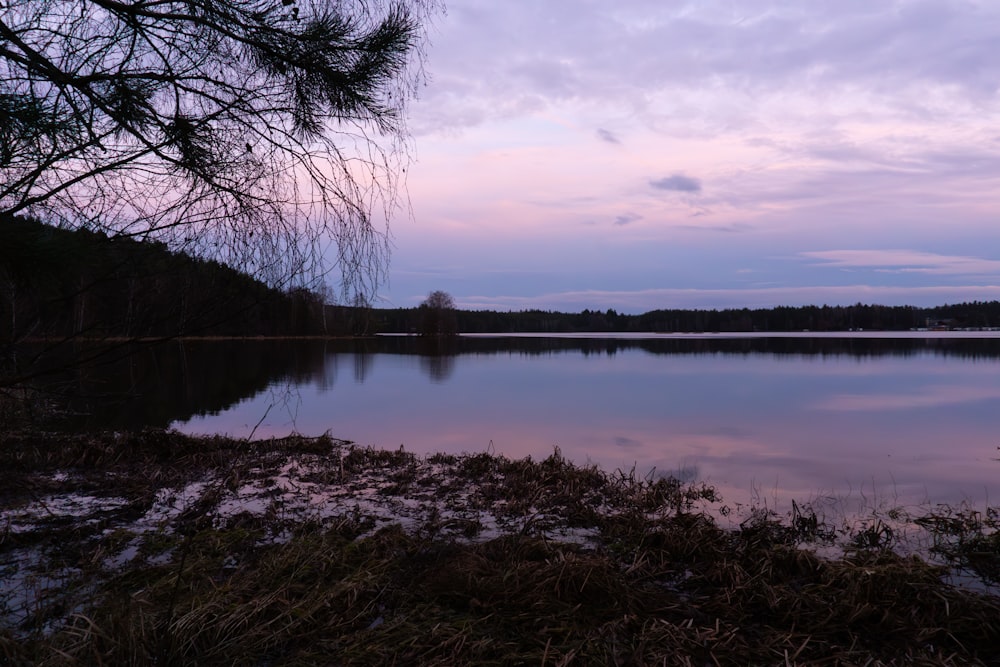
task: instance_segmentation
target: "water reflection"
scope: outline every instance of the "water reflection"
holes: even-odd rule
[[[186,431],[262,436],[324,432],[368,444],[423,453],[494,451],[513,457],[547,457],[557,445],[572,460],[709,481],[731,499],[836,496],[858,493],[913,501],[953,502],[998,497],[1000,402],[1000,339],[916,338],[901,340],[849,338],[753,339],[664,337],[644,339],[463,338],[449,342],[390,336],[383,340],[280,343],[257,341],[189,343],[139,350],[131,356],[60,379],[65,389],[79,392],[86,427],[174,426]]]
[[[147,427],[162,427],[200,415],[217,414],[277,384],[293,386],[321,381],[332,388],[337,367],[330,362],[323,342],[305,341],[291,345],[274,341],[177,341],[161,344],[102,346],[80,343],[37,352],[25,345],[19,356],[32,371],[40,371],[44,390],[64,400],[68,408],[66,415],[47,426],[77,429],[133,429]]]
[[[860,494],[865,497],[947,502],[996,496],[996,450],[1000,400],[1000,340],[890,340],[572,340],[462,341],[453,355],[435,356],[406,339],[387,341],[385,348],[374,354],[365,384],[338,387],[325,397],[305,383],[297,386],[302,401],[295,416],[273,411],[258,434],[282,434],[293,428],[310,434],[326,431],[367,444],[423,452],[499,451],[511,457],[548,455],[556,445],[573,460],[711,481],[729,498],[806,498]],[[190,431],[241,431],[256,422],[264,406],[251,400],[217,417],[193,420],[182,427]]]

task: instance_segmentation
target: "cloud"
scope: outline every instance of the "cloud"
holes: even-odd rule
[[[613,438],[613,442],[617,447],[625,449],[639,449],[644,445],[641,441],[622,436],[617,436]]]
[[[694,231],[704,231],[726,233],[744,233],[754,231],[754,227],[746,223],[736,222],[722,225],[677,225],[673,228]],[[691,217],[700,217],[707,214],[702,212],[698,212]]]
[[[916,410],[1000,399],[1000,389],[988,387],[946,386],[928,386],[917,393],[903,394],[841,394],[832,396],[813,405],[813,409],[835,411],[849,411],[853,412],[899,410]]]
[[[832,267],[868,269],[892,273],[914,273],[936,275],[989,275],[1000,274],[1000,261],[967,256],[944,255],[919,251],[895,249],[883,250],[862,250],[839,250],[804,252],[799,255],[812,259],[820,260],[822,266]]]
[[[562,100],[604,103],[612,100],[641,114],[675,116],[687,108],[683,121],[731,112],[753,113],[753,105],[726,104],[726,99],[786,101],[789,93],[815,110],[839,111],[850,97],[869,96],[905,114],[939,106],[933,91],[947,91],[946,106],[968,101],[989,103],[995,92],[994,45],[1000,19],[1000,7],[990,2],[832,2],[803,4],[789,0],[745,0],[728,8],[717,2],[666,3],[637,0],[603,3],[592,0],[552,0],[545,2],[484,3],[476,0],[454,0],[434,27],[427,68],[432,80],[422,94],[428,110],[440,110],[443,94],[451,106],[462,100],[482,110],[482,118],[504,116],[518,96],[538,96],[552,103]],[[716,99],[685,103],[685,92],[710,94]],[[672,102],[667,110],[649,102],[659,92]],[[477,118],[465,113],[452,119],[458,124]],[[671,45],[666,59],[664,44]]]
[[[624,226],[642,219],[643,216],[633,213],[625,213],[627,214],[620,215],[615,218],[614,224],[618,226]]]
[[[598,128],[596,132],[598,136],[602,141],[613,144],[620,145],[621,143],[620,139],[612,132],[608,130],[602,128]]]
[[[435,24],[425,66],[430,79],[409,115],[419,160],[407,174],[413,221],[399,215],[393,226],[397,250],[392,271],[449,267],[460,257],[468,262],[438,276],[405,277],[392,283],[393,294],[421,295],[438,288],[483,301],[483,307],[644,310],[665,307],[721,307],[869,303],[931,305],[1000,297],[1000,227],[997,223],[1000,175],[994,45],[1000,32],[1000,4],[981,0],[799,3],[794,0],[756,0],[665,3],[660,0],[557,0],[490,3],[480,0],[449,0],[448,12]],[[483,270],[484,265],[506,270],[502,279]],[[738,275],[737,267],[754,268],[755,276]],[[714,289],[644,290],[664,286]]]
[[[702,187],[700,180],[680,174],[674,174],[674,175],[650,181],[650,185],[654,188],[662,190],[695,193],[701,192]]]

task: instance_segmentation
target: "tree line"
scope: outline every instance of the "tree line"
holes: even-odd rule
[[[303,336],[335,333],[324,326],[326,311],[321,295],[302,287],[280,290],[219,262],[195,258],[156,242],[107,237],[101,232],[59,229],[28,218],[6,215],[0,221],[0,343],[44,339],[167,338],[181,336]]]
[[[918,328],[1000,328],[1000,302],[972,302],[932,307],[865,305],[784,307],[753,309],[659,309],[636,315],[587,309],[577,313],[537,310],[505,311],[457,309],[451,295],[435,290],[420,307],[387,309],[330,304],[322,292],[301,286],[280,290],[219,262],[191,257],[159,243],[107,237],[101,232],[62,229],[20,216],[0,216],[0,342],[61,338],[165,338],[183,336],[362,336],[383,333],[423,334],[439,336],[457,333],[491,333],[680,332],[908,330]]]
[[[453,310],[454,330],[466,333],[508,333],[537,332],[541,333],[634,332],[756,332],[885,330],[988,328],[1000,327],[1000,301],[974,302],[932,307],[892,306],[857,304],[845,306],[788,306],[754,309],[659,309],[636,315],[620,313],[613,309],[602,311],[586,309],[579,313],[533,310],[511,312],[484,310]],[[425,310],[418,309],[379,309],[372,312],[371,318],[381,333],[421,333],[425,325]]]

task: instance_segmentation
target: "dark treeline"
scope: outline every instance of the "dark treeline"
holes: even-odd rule
[[[153,242],[108,237],[94,232],[62,230],[20,217],[0,218],[0,344],[36,339],[166,338],[182,336],[353,336],[380,333],[426,333],[428,308],[372,309],[324,304],[321,296],[303,288],[280,291],[219,262],[196,259]],[[613,310],[570,313],[529,310],[515,312],[447,310],[449,329],[467,333],[685,332],[907,330],[917,328],[1000,328],[1000,301],[966,303],[928,308],[871,305],[780,307],[767,309],[655,310],[639,315],[622,314]]]
[[[908,330],[918,328],[935,328],[948,329],[1000,327],[1000,301],[964,303],[927,308],[871,305],[780,307],[767,309],[683,310],[655,310],[639,315],[620,314],[611,308],[605,312],[585,310],[580,313],[565,313],[534,310],[515,312],[455,310],[458,331],[469,333],[507,333],[528,332],[551,333],[618,332],[754,332],[885,330]],[[382,309],[373,311],[372,318],[379,331],[386,333],[419,333],[421,324],[421,309]]]
[[[194,336],[293,335],[320,335],[329,333],[324,325],[325,310],[321,298],[305,289],[278,290],[225,265],[173,252],[161,243],[110,237],[84,230],[72,231],[55,228],[32,220],[10,217],[0,220],[0,343],[36,339],[85,338],[89,339]]]

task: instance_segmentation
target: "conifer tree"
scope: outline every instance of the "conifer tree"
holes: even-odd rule
[[[217,258],[276,284],[316,269],[324,244],[331,239],[346,291],[370,292],[383,277],[388,255],[386,223],[399,208],[399,190],[408,155],[405,109],[420,82],[424,28],[438,0],[0,0],[0,213],[34,216],[64,227],[93,229],[109,235],[158,240],[199,255]]]

